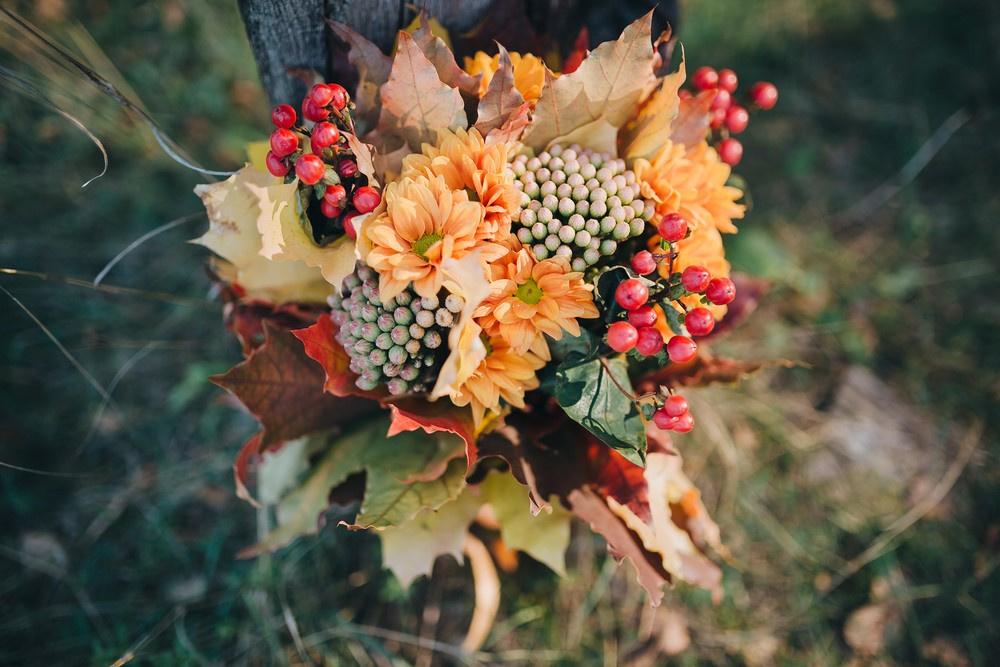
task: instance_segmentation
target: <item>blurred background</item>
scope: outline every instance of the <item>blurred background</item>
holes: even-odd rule
[[[741,168],[753,209],[727,248],[735,268],[770,280],[771,289],[748,323],[718,351],[741,359],[791,359],[800,366],[768,369],[737,387],[691,391],[701,425],[680,446],[734,557],[725,567],[725,599],[717,606],[702,592],[677,587],[658,610],[649,607],[628,566],[618,568],[587,529],[575,530],[565,580],[524,556],[516,572],[504,573],[501,614],[476,663],[537,665],[991,665],[1000,653],[1000,449],[1000,304],[998,300],[1000,121],[1000,4],[972,0],[690,0],[680,3],[689,66],[734,67],[744,83],[770,79],[782,90],[778,108],[751,120]],[[129,120],[111,100],[6,35],[0,55],[0,391],[0,665],[255,664],[405,665],[462,664],[454,654],[472,611],[468,568],[446,559],[408,592],[381,568],[377,538],[329,528],[270,557],[238,562],[233,555],[256,538],[259,516],[232,492],[231,459],[255,427],[205,379],[240,360],[201,270],[207,251],[186,243],[206,226],[191,188],[204,179],[166,158],[146,128]],[[39,0],[3,3],[31,20],[138,101],[191,156],[213,169],[234,169],[242,162],[244,145],[268,132],[268,110],[235,1]],[[82,190],[80,185],[101,171],[101,154],[82,132],[38,100],[15,93],[11,74],[41,71],[60,84],[46,91],[103,141],[111,159],[107,175]],[[167,227],[128,253],[94,286],[92,281],[121,250],[167,222]]]

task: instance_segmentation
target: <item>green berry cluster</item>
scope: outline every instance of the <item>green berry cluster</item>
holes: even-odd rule
[[[456,323],[465,304],[461,297],[442,291],[439,297],[421,297],[409,289],[384,302],[379,299],[377,274],[360,262],[354,273],[345,278],[341,291],[328,298],[332,320],[338,327],[337,339],[350,357],[350,370],[358,375],[356,384],[361,390],[371,391],[384,384],[392,395],[427,392],[432,387],[446,355],[448,332]]]
[[[654,203],[641,197],[634,172],[627,170],[624,161],[574,144],[565,148],[557,144],[535,157],[517,155],[509,166],[514,175],[515,185],[521,192],[522,211],[514,226],[517,237],[540,260],[560,255],[570,261],[573,271],[583,271],[588,267],[608,263],[620,244],[643,233],[646,222],[652,219],[655,210]]]

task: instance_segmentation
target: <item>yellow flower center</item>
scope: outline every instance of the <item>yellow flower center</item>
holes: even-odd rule
[[[533,278],[529,278],[525,283],[521,284],[515,292],[515,296],[522,301],[530,305],[535,305],[541,300],[543,293],[537,283]]]
[[[427,260],[426,253],[430,248],[432,246],[443,238],[442,235],[435,233],[431,233],[423,236],[413,243],[411,250],[423,259]]]

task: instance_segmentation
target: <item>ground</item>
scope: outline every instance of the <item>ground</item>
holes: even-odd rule
[[[705,390],[694,396],[701,426],[680,444],[731,549],[722,603],[678,586],[659,611],[649,608],[627,567],[618,568],[586,529],[576,531],[564,581],[524,557],[517,572],[502,575],[505,602],[481,660],[522,664],[663,664],[704,664],[791,665],[892,664],[987,665],[1000,649],[998,549],[998,289],[1000,141],[995,132],[1000,84],[1000,8],[971,0],[777,0],[767,3],[685,2],[682,35],[690,65],[734,66],[744,82],[772,78],[783,91],[777,110],[752,118],[742,172],[754,207],[729,248],[733,264],[772,283],[762,307],[720,350],[743,359],[790,359],[795,368],[771,367],[739,387]],[[113,104],[23,40],[0,41],[0,213],[2,217],[0,462],[0,489],[3,509],[0,533],[0,663],[14,664],[207,663],[449,664],[470,612],[468,569],[448,560],[407,593],[380,567],[377,539],[330,528],[267,559],[235,561],[266,520],[233,495],[230,466],[239,445],[254,429],[205,379],[239,359],[201,270],[206,251],[186,243],[205,221],[181,221],[128,254],[95,289],[90,281],[125,247],[151,229],[200,209],[190,189],[203,178],[166,159],[145,127],[126,120]],[[13,2],[13,6],[135,96],[192,157],[212,169],[238,166],[244,144],[267,131],[267,111],[234,2]],[[15,94],[9,72],[45,76],[54,102],[73,111],[108,146],[109,174],[81,189],[100,169],[100,154],[78,130],[37,100]],[[443,642],[433,650],[413,645],[420,635]]]

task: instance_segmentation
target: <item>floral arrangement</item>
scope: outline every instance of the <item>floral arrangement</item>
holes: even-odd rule
[[[385,562],[405,584],[428,572],[438,554],[461,556],[474,522],[496,532],[507,548],[523,551],[562,573],[571,517],[579,517],[605,538],[614,556],[629,559],[655,604],[665,583],[680,580],[721,594],[721,571],[714,559],[726,556],[719,530],[683,469],[672,435],[691,431],[696,421],[680,388],[737,378],[755,365],[711,357],[702,342],[729,329],[747,309],[740,303],[722,242],[746,212],[730,169],[740,161],[749,108],[770,109],[778,98],[773,84],[757,83],[744,106],[736,103],[738,80],[733,70],[698,69],[687,89],[685,65],[668,33],[653,39],[649,14],[591,52],[580,46],[557,66],[528,53],[472,54],[460,67],[443,34],[424,18],[399,35],[392,58],[340,23],[331,27],[346,43],[359,79],[352,95],[339,84],[315,82],[298,111],[285,103],[275,108],[269,145],[251,147],[249,164],[227,180],[196,188],[208,211],[211,228],[197,241],[219,255],[211,265],[224,295],[226,322],[242,343],[247,359],[214,381],[234,394],[263,426],[235,460],[236,484],[241,498],[276,507],[276,526],[244,555],[261,554],[318,531],[331,504],[352,508],[348,528],[377,530]]]

